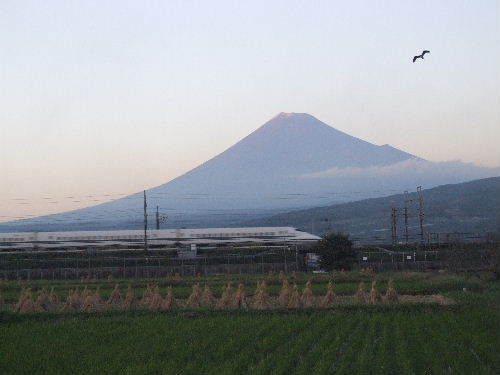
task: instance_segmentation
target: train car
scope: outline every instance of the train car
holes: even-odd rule
[[[188,229],[171,229],[147,230],[148,243],[152,246],[166,246],[180,243],[184,245],[193,244],[210,244],[215,245],[219,244],[242,243],[282,243],[315,242],[321,238],[309,233],[300,231],[292,227],[247,227],[243,228],[210,228]],[[45,249],[99,248],[114,247],[137,247],[144,243],[144,230],[116,230],[114,231],[77,231],[55,232],[32,232],[0,233],[0,250]]]

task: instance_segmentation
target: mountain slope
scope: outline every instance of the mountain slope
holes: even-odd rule
[[[500,233],[500,176],[457,184],[444,185],[422,191],[422,196],[424,200],[425,226],[427,232],[449,232]],[[385,197],[370,199],[347,203],[296,211],[245,222],[243,225],[258,226],[288,225],[321,234],[330,229],[352,234],[355,238],[368,239],[377,237],[390,238],[391,229],[391,207],[397,207],[399,214],[398,223],[400,239],[402,238],[403,222],[403,211],[405,195],[399,194]],[[409,204],[411,234],[414,238],[418,232],[417,205]],[[412,193],[407,197],[415,198],[417,193]]]
[[[395,192],[413,189],[415,185],[433,186],[498,175],[500,171],[457,162],[433,163],[387,145],[378,146],[339,131],[308,114],[290,113],[281,113],[227,150],[176,179],[148,191],[149,208],[157,206],[170,217],[166,225],[171,227],[188,226],[214,226],[230,225],[246,215],[251,218],[298,208],[304,208],[385,195]],[[57,229],[133,228],[140,226],[142,222],[143,197],[141,192],[130,196],[96,206],[69,212],[0,225],[0,230],[11,230],[17,226],[35,230]]]

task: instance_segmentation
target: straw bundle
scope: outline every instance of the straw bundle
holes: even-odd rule
[[[367,299],[366,297],[366,294],[365,285],[363,281],[361,281],[359,285],[358,289],[355,295],[355,298],[356,302],[365,304]]]
[[[81,305],[83,303],[83,299],[79,292],[78,288],[73,291],[73,298],[76,304]]]
[[[71,311],[76,311],[80,308],[81,304],[79,300],[80,299],[77,291],[70,290],[67,297],[65,302],[61,309],[61,311],[66,311],[64,312]]]
[[[52,306],[49,295],[47,293],[45,289],[43,289],[39,291],[38,290],[37,297],[35,304],[35,308],[39,311],[45,311],[49,310]]]
[[[153,294],[152,285],[150,285],[148,284],[144,292],[140,301],[140,305],[147,306],[150,304],[150,301]]]
[[[321,307],[331,307],[333,304],[335,300],[335,296],[333,288],[333,284],[330,280],[327,286],[327,292],[320,304]]]
[[[133,290],[130,285],[129,285],[127,289],[125,298],[123,303],[123,307],[126,308],[130,308],[134,306],[135,304],[135,298]]]
[[[198,308],[202,306],[202,291],[200,286],[199,283],[197,283],[193,285],[193,290],[186,303],[186,307],[193,308]]]
[[[391,303],[397,303],[399,298],[396,290],[394,286],[394,282],[393,279],[390,279],[388,283],[388,288],[385,295],[385,301]]]
[[[292,290],[288,281],[285,277],[283,281],[282,287],[278,297],[278,301],[280,305],[280,306],[285,307],[289,306],[288,305]]]
[[[376,280],[374,280],[373,282],[372,280],[370,295],[370,303],[374,304],[379,303],[383,300],[382,299],[380,294],[376,287]]]
[[[88,296],[93,294],[91,290],[86,286],[85,286],[81,294],[82,301],[83,300],[85,300]]]
[[[115,304],[120,305],[122,302],[122,297],[119,288],[118,284],[115,284],[115,286],[106,303],[108,306],[111,305]]]
[[[100,287],[98,286],[93,296],[94,298],[94,300],[97,306],[101,306],[103,302],[100,294]]]
[[[267,291],[267,286],[264,280],[261,284],[258,283],[255,295],[253,297],[253,302],[252,307],[255,309],[259,309],[259,310],[272,308],[271,307],[271,300]]]
[[[289,300],[287,307],[292,308],[297,308],[301,306],[301,301],[300,294],[298,288],[296,284],[294,284]]]
[[[59,304],[60,302],[59,298],[56,292],[55,291],[54,287],[52,287],[51,290],[49,297],[51,302],[52,306],[55,306]]]
[[[28,289],[23,289],[20,294],[19,298],[15,306],[14,307],[14,312],[27,313],[36,311],[36,307],[34,302],[32,299],[32,294],[31,289],[27,288]]]
[[[82,295],[85,295],[84,299],[80,307],[81,311],[88,312],[94,312],[99,310],[100,306],[100,305],[96,303],[96,299],[94,294],[92,294],[90,290],[89,292],[91,293],[82,293]]]
[[[304,307],[310,307],[314,306],[315,302],[315,299],[312,290],[312,281],[308,280],[305,288],[303,291],[301,298],[301,306]]]
[[[108,274],[107,280],[108,282],[112,282],[113,280],[113,278],[111,274],[109,276]]]
[[[247,308],[248,306],[245,293],[244,286],[243,284],[239,284],[238,288],[233,300],[233,307],[238,308]]]
[[[284,281],[287,280],[285,273],[282,271],[280,271],[279,274],[279,280],[283,282],[282,283],[286,282]]]
[[[13,311],[15,312],[19,312],[20,310],[21,305],[25,302],[23,301],[28,297],[26,296],[25,295],[25,289],[23,288],[20,293],[18,299],[18,300],[14,306],[13,307]]]
[[[228,308],[232,307],[233,296],[232,283],[228,282],[223,292],[221,297],[217,303],[217,308]]]
[[[162,306],[163,300],[160,293],[158,285],[155,285],[153,288],[151,297],[149,303],[148,307],[152,309],[158,309]]]
[[[166,310],[177,307],[179,305],[178,304],[175,298],[172,287],[169,287],[167,291],[167,294],[163,301],[161,308],[164,310]]]
[[[215,304],[216,303],[216,299],[215,299],[209,286],[207,285],[205,285],[205,286],[201,300],[201,305],[204,306],[211,306]]]

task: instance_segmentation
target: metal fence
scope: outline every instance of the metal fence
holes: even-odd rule
[[[172,276],[178,274],[182,276],[209,275],[225,273],[230,274],[252,274],[284,271],[289,272],[301,270],[303,262],[302,257],[296,254],[290,254],[238,255],[188,258],[150,257],[99,257],[77,258],[36,259],[14,259],[0,262],[0,277],[7,279],[55,279],[104,278],[111,276],[115,278],[143,278]]]

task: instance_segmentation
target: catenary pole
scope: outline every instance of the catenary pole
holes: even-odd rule
[[[144,250],[147,251],[148,251],[148,247],[147,228],[148,225],[147,220],[147,203],[146,192],[144,189],[143,193],[144,203]]]

